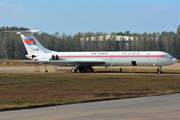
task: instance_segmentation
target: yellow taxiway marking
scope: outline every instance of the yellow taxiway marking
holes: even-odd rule
[[[98,113],[89,114],[83,115],[73,116],[60,118],[50,119],[51,120],[58,120],[63,119],[74,118],[88,116],[97,115],[101,114],[105,114],[119,112],[130,111],[135,110],[144,109],[151,108],[160,107],[173,105],[180,104],[180,103],[177,103],[173,104],[169,104],[165,105],[153,106],[149,107],[137,108],[129,109],[121,110],[113,111]]]

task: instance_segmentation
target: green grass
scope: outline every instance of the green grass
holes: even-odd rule
[[[122,73],[157,73],[156,67],[155,69],[146,69],[138,68],[134,69],[130,68],[123,68],[122,71]],[[94,72],[97,73],[120,73],[119,69],[115,69],[109,68],[110,69],[102,68],[95,68]],[[180,74],[180,69],[163,69],[163,71],[162,69],[163,73],[168,74]]]
[[[74,74],[68,73],[63,74],[51,73],[0,73],[0,110],[5,110],[27,108],[38,107],[42,106],[57,105],[75,103],[81,102],[101,100],[114,99],[121,99],[125,98],[147,96],[158,95],[176,93],[180,93],[180,75],[148,75],[125,75],[117,74],[113,75],[109,74],[90,74],[84,73],[82,74],[78,73]]]

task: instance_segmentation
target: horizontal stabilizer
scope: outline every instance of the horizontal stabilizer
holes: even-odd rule
[[[17,34],[24,33],[39,33],[41,31],[39,30],[27,30],[25,31],[2,31],[5,32],[16,32]]]

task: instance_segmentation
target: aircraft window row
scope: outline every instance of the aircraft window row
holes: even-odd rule
[[[140,53],[139,51],[138,53],[132,52],[126,52],[128,53],[125,52],[121,54],[123,55],[127,55],[125,54],[129,55],[132,54],[133,55],[137,54],[138,56]]]

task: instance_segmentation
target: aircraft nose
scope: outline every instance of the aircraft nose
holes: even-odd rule
[[[177,62],[178,60],[175,58],[174,57],[171,61],[172,64],[173,62],[173,64]]]

